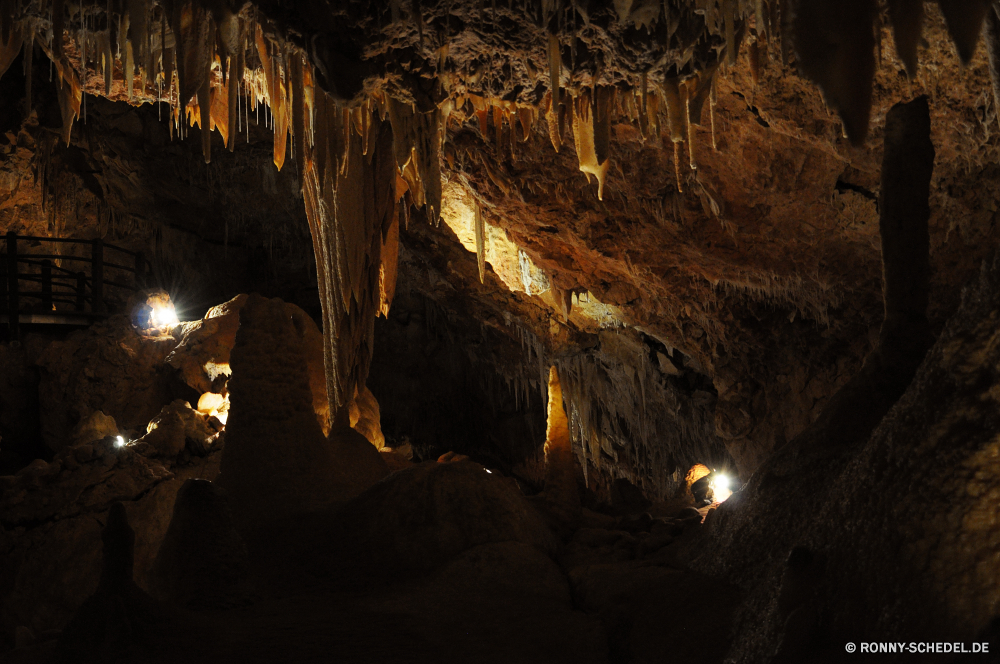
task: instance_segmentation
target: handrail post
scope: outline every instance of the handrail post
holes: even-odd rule
[[[6,235],[7,255],[8,324],[10,341],[19,341],[19,291],[17,257],[17,234],[10,230]]]
[[[85,300],[86,278],[85,273],[81,271],[76,273],[77,280],[76,289],[76,303],[75,307],[76,311],[81,312],[85,311]]]
[[[91,271],[92,311],[95,313],[105,313],[106,307],[103,297],[103,275],[104,269],[103,246],[103,241],[100,237],[92,242],[92,267]]]
[[[46,259],[42,261],[41,273],[42,283],[41,287],[42,303],[45,308],[46,312],[53,310],[52,293],[52,264],[50,260]]]

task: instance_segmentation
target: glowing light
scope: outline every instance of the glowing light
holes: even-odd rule
[[[730,480],[727,476],[717,473],[713,477],[712,482],[712,486],[716,503],[722,503],[732,495],[732,492],[730,488]]]
[[[121,436],[117,436],[115,441],[115,445],[118,449],[125,446],[125,441],[123,437]]]
[[[486,472],[490,474],[492,474],[492,471],[488,469],[486,469]]]
[[[173,327],[179,324],[175,309],[172,304],[161,306],[153,306],[150,318],[151,323],[155,327]]]

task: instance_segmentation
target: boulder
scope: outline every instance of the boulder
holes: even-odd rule
[[[382,574],[430,571],[472,547],[488,543],[517,542],[530,545],[547,554],[555,553],[557,541],[543,518],[526,500],[511,480],[489,473],[480,465],[471,461],[448,463],[427,462],[396,472],[343,507],[329,527],[317,528],[303,539],[305,550],[324,557],[316,566],[336,564],[338,559],[360,570],[375,570]]]
[[[167,357],[165,361],[179,373],[181,380],[200,395],[207,392],[221,392],[226,380],[231,373],[229,359],[239,324],[239,313],[247,299],[247,295],[240,295],[228,302],[209,309],[201,320],[182,324],[180,341]]]
[[[413,626],[430,644],[425,650],[440,653],[440,661],[539,664],[555,662],[573,662],[579,664],[607,664],[607,641],[600,623],[594,618],[574,609],[566,577],[549,557],[530,544],[509,541],[478,545],[464,551],[431,576],[403,586],[395,592],[362,600],[362,608],[394,616],[395,620]]]
[[[175,457],[186,450],[191,454],[202,455],[206,454],[218,438],[222,429],[219,421],[191,408],[190,404],[182,400],[176,400],[163,408],[157,416],[147,425],[146,434],[135,442],[140,446],[148,446],[148,455],[165,457]]]
[[[95,442],[103,439],[108,436],[119,436],[119,428],[113,417],[108,416],[102,411],[95,411],[81,420],[73,430],[70,441],[72,447]]]
[[[250,593],[248,556],[246,546],[234,527],[232,515],[224,491],[208,480],[188,479],[178,492],[171,521],[151,572],[151,592],[157,598],[191,608],[226,608],[245,603]]]
[[[207,457],[196,457],[184,465],[178,459],[151,458],[138,453],[138,444],[117,448],[112,438],[62,449],[50,464],[38,459],[13,477],[0,477],[0,519],[5,533],[0,535],[0,632],[6,637],[23,624],[37,634],[64,627],[78,607],[96,589],[100,567],[100,531],[111,505],[119,501],[126,505],[129,519],[139,536],[135,549],[134,565],[137,582],[144,587],[148,584],[148,575],[171,518],[174,499],[185,479],[192,477],[212,479],[217,475],[221,453],[215,449]]]
[[[380,410],[378,402],[367,386],[362,386],[356,393],[349,406],[350,425],[378,449],[382,450],[385,445],[385,439],[380,427]],[[325,388],[322,394],[326,395]]]
[[[136,332],[126,316],[119,315],[70,335],[65,341],[52,341],[36,361],[40,370],[39,403],[42,412],[41,435],[46,445],[55,453],[71,443],[71,432],[86,417],[97,411],[101,411],[114,419],[122,430],[141,430],[171,399],[168,376],[164,369],[164,360],[176,342],[170,337],[156,338],[144,337]]]
[[[240,326],[231,356],[230,406],[220,483],[229,493],[234,512],[241,527],[255,526],[297,513],[319,511],[348,501],[387,475],[389,470],[377,449],[351,428],[325,437],[313,403],[315,380],[309,369],[312,321],[306,316],[293,315],[289,306],[277,299],[269,300],[255,294],[249,297],[240,314]]]
[[[607,632],[612,661],[627,661],[636,664],[652,664],[664,661],[664,653],[669,653],[670,661],[680,664],[721,663],[729,647],[734,617],[739,598],[735,588],[706,576],[665,566],[636,561],[623,563],[585,566],[570,571],[570,578],[577,606],[598,617]]]

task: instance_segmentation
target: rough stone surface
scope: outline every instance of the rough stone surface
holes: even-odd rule
[[[135,331],[126,316],[114,316],[104,322],[72,335],[64,341],[53,341],[37,359],[40,370],[39,400],[41,411],[46,414],[42,421],[42,437],[51,450],[58,451],[69,444],[73,428],[85,417],[99,410],[114,418],[122,430],[141,431],[163,405],[171,401],[164,360],[176,343],[172,338],[144,338]]]
[[[186,451],[191,454],[206,455],[221,435],[221,423],[192,408],[190,404],[181,400],[175,400],[163,408],[148,424],[145,435],[134,442],[152,456],[175,457]]]
[[[544,520],[525,499],[510,480],[486,473],[482,465],[469,461],[450,463],[427,462],[396,472],[346,505],[334,520],[331,532],[305,537],[302,547],[309,552],[329,551],[334,558],[346,557],[352,564],[365,569],[385,568],[397,573],[432,570],[464,551],[482,544],[519,541],[551,554],[555,551],[556,541]]]
[[[0,629],[5,639],[19,625],[28,626],[35,634],[64,627],[85,598],[95,590],[100,567],[99,535],[109,509],[114,502],[123,501],[139,537],[135,550],[135,575],[140,586],[147,586],[147,576],[170,521],[174,498],[186,477],[213,479],[218,474],[220,452],[182,465],[175,459],[164,462],[139,455],[130,447],[116,448],[110,439],[62,450],[49,465],[39,460],[13,477],[0,477],[0,524],[11,536],[0,544],[0,603]]]
[[[116,437],[120,431],[114,419],[101,411],[94,411],[79,422],[73,430],[70,441],[70,446],[75,447],[100,441],[108,436]]]
[[[226,608],[246,602],[251,590],[246,546],[236,530],[224,491],[207,480],[190,479],[185,481],[177,495],[169,528],[165,534],[150,575],[150,590],[154,597],[192,608]]]
[[[308,362],[309,331],[304,318],[290,315],[286,303],[251,295],[241,311],[241,323],[231,358],[233,373],[230,388],[231,405],[227,427],[220,485],[229,492],[237,520],[242,524],[264,522],[299,512],[315,511],[345,502],[363,491],[388,473],[387,467],[375,447],[353,430],[332,433],[328,441],[316,416]]]
[[[207,392],[219,392],[230,374],[229,360],[239,323],[239,312],[246,301],[247,295],[240,295],[230,301],[209,309],[201,320],[183,324],[180,339],[177,345],[166,358],[166,362],[178,371],[183,381],[200,395]]]
[[[995,417],[997,354],[996,321],[1000,319],[1000,270],[985,266],[980,282],[966,293],[961,306],[926,357],[909,389],[869,438],[831,456],[803,456],[791,473],[775,481],[755,482],[723,504],[706,523],[707,539],[690,543],[689,553],[700,570],[723,573],[742,585],[747,601],[738,616],[739,635],[731,654],[739,661],[756,661],[777,651],[786,627],[774,599],[773,588],[781,587],[795,547],[803,547],[826,560],[821,572],[807,577],[806,594],[815,596],[812,606],[826,617],[824,630],[809,643],[812,651],[834,657],[847,639],[882,638],[899,641],[944,636],[970,639],[987,627],[998,600],[991,566],[980,563],[993,555],[995,523],[986,505],[999,490],[993,469],[998,425]]]

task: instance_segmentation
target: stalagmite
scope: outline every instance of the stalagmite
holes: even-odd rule
[[[864,441],[907,389],[933,340],[926,313],[930,270],[928,221],[930,216],[929,196],[935,149],[930,137],[931,123],[927,96],[922,96],[909,103],[898,103],[887,112],[879,200],[879,224],[882,244],[884,317],[877,346],[867,358],[861,370],[831,398],[817,420],[772,457],[764,467],[763,477],[785,475],[802,464],[801,455],[813,455],[821,458],[830,451]]]
[[[579,492],[576,479],[576,465],[569,428],[569,423],[563,404],[563,396],[557,368],[553,365],[549,371],[546,439],[544,447],[546,473],[544,493],[547,505],[560,521],[570,524],[579,517],[581,509]]]
[[[484,284],[485,276],[485,258],[486,254],[485,243],[485,233],[484,220],[479,202],[474,202],[475,212],[475,239],[478,269],[480,282]]]

